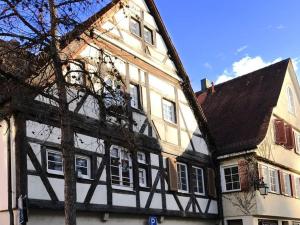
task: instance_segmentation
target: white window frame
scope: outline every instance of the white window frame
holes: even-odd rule
[[[135,109],[140,109],[140,92],[139,85],[131,83],[130,84],[130,98],[131,96],[130,103],[131,107]],[[132,94],[132,91],[133,87],[134,88],[136,92],[133,96]]]
[[[52,150],[48,149],[46,149],[46,156],[47,172],[49,173],[59,175],[64,175],[64,167],[63,156],[61,152],[59,151]],[[62,171],[55,170],[49,169],[49,165],[48,158],[49,153],[56,154],[56,155],[60,155],[62,160],[63,161],[59,164],[62,164]]]
[[[111,183],[112,187],[116,189],[128,190],[132,190],[133,188],[133,175],[132,164],[132,160],[131,156],[128,152],[128,150],[120,146],[112,145],[110,149],[110,161],[112,157],[111,154],[111,152],[114,148],[114,150],[118,150],[118,156],[119,162],[118,166],[119,176],[119,184],[117,184]],[[127,152],[128,156],[129,168],[129,186],[123,184],[122,164],[123,157],[122,152],[123,151]],[[112,172],[110,175],[112,181]]]
[[[153,45],[154,43],[154,34],[153,30],[148,27],[149,26],[145,26],[143,27],[144,37],[144,41],[148,44]],[[150,31],[151,37],[151,41],[149,42],[147,41],[145,37],[146,37],[145,34],[146,32],[145,31],[146,29],[149,33]]]
[[[277,169],[272,167],[268,167],[269,183],[268,181],[269,192],[279,194],[280,192],[279,178],[278,171]],[[271,172],[275,172],[275,183],[273,183],[273,179],[271,178],[274,176],[271,176]],[[277,190],[272,190],[273,185],[276,189]]]
[[[64,162],[62,152],[56,150],[46,149],[46,156],[47,172],[51,174],[61,175],[64,176]],[[62,159],[61,165],[62,163],[62,171],[55,170],[49,169],[48,154],[50,153],[62,156],[61,157]],[[78,178],[89,179],[91,178],[91,161],[90,157],[81,155],[75,155],[75,170],[77,171],[76,159],[78,158],[87,160],[87,175],[84,175],[78,176]]]
[[[294,116],[295,114],[295,104],[294,95],[292,90],[289,86],[287,89],[287,91],[288,105],[288,109],[289,113],[293,114]]]
[[[178,188],[178,192],[187,193],[189,192],[189,188],[188,173],[187,164],[183,163],[177,162],[177,175],[178,177],[177,182]],[[182,189],[182,185],[181,178],[183,178],[182,175],[181,170],[181,166],[184,166],[185,175],[186,183],[187,190]]]
[[[91,162],[89,157],[80,155],[76,155],[75,158],[75,166],[77,172],[77,167],[79,167],[76,164],[76,160],[79,159],[83,159],[87,161],[87,173],[86,175],[82,174],[79,177],[78,171],[77,173],[77,177],[79,178],[90,179],[91,177]]]
[[[192,168],[194,171],[192,172],[196,172],[195,175],[195,188],[198,190],[196,191],[195,192],[195,193],[201,195],[205,195],[205,191],[204,178],[204,173],[202,168],[193,166]],[[199,186],[198,177],[198,173],[199,169],[201,172],[201,176],[202,188],[203,192],[199,192]]]
[[[131,33],[132,34],[136,36],[137,37],[141,38],[142,36],[143,29],[142,26],[141,22],[137,19],[132,17],[131,16],[129,23],[129,29]],[[139,34],[135,33],[132,28],[132,21],[136,22],[139,26]]]
[[[295,181],[295,185],[296,193],[296,198],[300,199],[300,176],[296,176],[294,177]]]
[[[145,168],[139,168],[139,186],[142,187],[147,187],[147,173]],[[144,179],[144,183],[141,182],[141,178],[140,173],[142,173],[142,177],[143,175],[142,179]]]
[[[285,187],[285,191],[284,195],[291,197],[292,195],[291,179],[291,177],[289,173],[283,172],[284,182]],[[289,188],[289,193],[287,193],[287,191]],[[286,177],[287,178],[288,176],[288,183],[287,181]]]
[[[221,169],[222,181],[222,188],[223,192],[236,192],[241,191],[240,178],[239,174],[238,173],[239,179],[239,184],[240,188],[237,189],[227,190],[225,175],[225,169],[236,167],[237,167],[238,170],[238,165],[225,165],[227,166],[223,166]],[[232,177],[232,174],[231,175]]]
[[[137,159],[138,163],[145,164],[146,164],[146,154],[143,152],[137,152]],[[139,156],[140,154],[141,158],[140,160]]]
[[[295,150],[297,154],[300,154],[300,133],[294,130],[295,139],[295,143],[296,147]]]
[[[167,99],[163,98],[162,101],[162,107],[163,119],[168,122],[175,124],[176,124],[176,106],[175,102],[171,101]],[[167,111],[169,112],[170,111],[165,109],[167,108],[165,107],[170,107],[171,105],[171,109],[170,113],[174,114],[172,115],[166,115]]]

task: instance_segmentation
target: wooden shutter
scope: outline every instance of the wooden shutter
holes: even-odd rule
[[[168,173],[169,189],[171,191],[178,191],[178,180],[176,159],[174,158],[168,158],[167,162],[168,164]]]
[[[275,122],[275,143],[279,145],[286,144],[287,141],[286,136],[285,128],[284,123],[282,120],[276,119]]]
[[[295,197],[296,197],[297,193],[296,195],[296,190],[295,179],[294,175],[291,174],[290,177],[291,182],[292,196]]]
[[[215,173],[214,169],[210,168],[207,168],[207,175],[208,183],[207,181],[208,187],[208,196],[211,197],[215,198],[217,197],[216,186],[215,178],[216,180]]]
[[[238,170],[240,179],[240,183],[241,191],[245,191],[245,192],[249,191],[249,179],[248,166],[248,162],[245,160],[240,160],[238,163]]]
[[[283,173],[282,171],[278,171],[279,180],[280,186],[280,190],[281,194],[285,194],[285,182],[284,178]]]
[[[288,149],[290,149],[290,150],[295,148],[295,144],[294,133],[292,128],[291,125],[285,125],[285,129],[286,139],[285,147]]]

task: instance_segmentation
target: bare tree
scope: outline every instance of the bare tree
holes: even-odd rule
[[[132,122],[128,114],[128,97],[125,93],[125,83],[115,65],[116,59],[94,45],[89,45],[99,53],[97,59],[92,62],[86,58],[73,58],[72,49],[68,47],[70,40],[90,44],[92,40],[98,38],[90,24],[91,18],[86,23],[82,23],[89,15],[94,7],[100,8],[104,5],[103,1],[94,0],[0,0],[0,19],[1,55],[2,61],[0,65],[1,78],[14,84],[23,87],[35,96],[40,95],[47,99],[59,109],[61,134],[61,148],[63,153],[65,181],[64,193],[65,199],[65,225],[76,225],[76,186],[75,163],[74,131],[71,124],[69,104],[86,94],[93,96],[100,111],[100,122],[104,123],[108,117],[114,118],[111,122],[127,129]],[[93,69],[86,67],[90,64],[94,64]],[[123,4],[119,3],[120,9],[125,8]]]

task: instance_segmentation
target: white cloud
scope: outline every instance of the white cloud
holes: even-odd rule
[[[276,29],[281,30],[285,28],[285,26],[281,24],[277,26],[276,25]]]
[[[239,53],[240,53],[248,48],[248,45],[243,45],[245,46],[242,46],[236,50],[237,55]]]
[[[207,62],[205,64],[204,62],[204,67],[211,70],[213,68],[211,64]]]
[[[224,82],[242,75],[244,75],[272,64],[282,60],[281,58],[278,58],[270,62],[266,61],[263,60],[262,57],[258,56],[254,57],[247,56],[237,61],[232,64],[231,72],[225,69],[223,73],[217,78],[216,83],[217,84]],[[300,62],[300,58],[297,62],[298,63]]]

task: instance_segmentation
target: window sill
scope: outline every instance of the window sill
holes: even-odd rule
[[[130,187],[118,185],[112,185],[112,188],[115,189],[119,190],[130,191],[135,192],[133,188],[134,187]]]
[[[223,190],[222,193],[227,194],[232,193],[241,192],[241,189],[237,189],[235,190]]]

